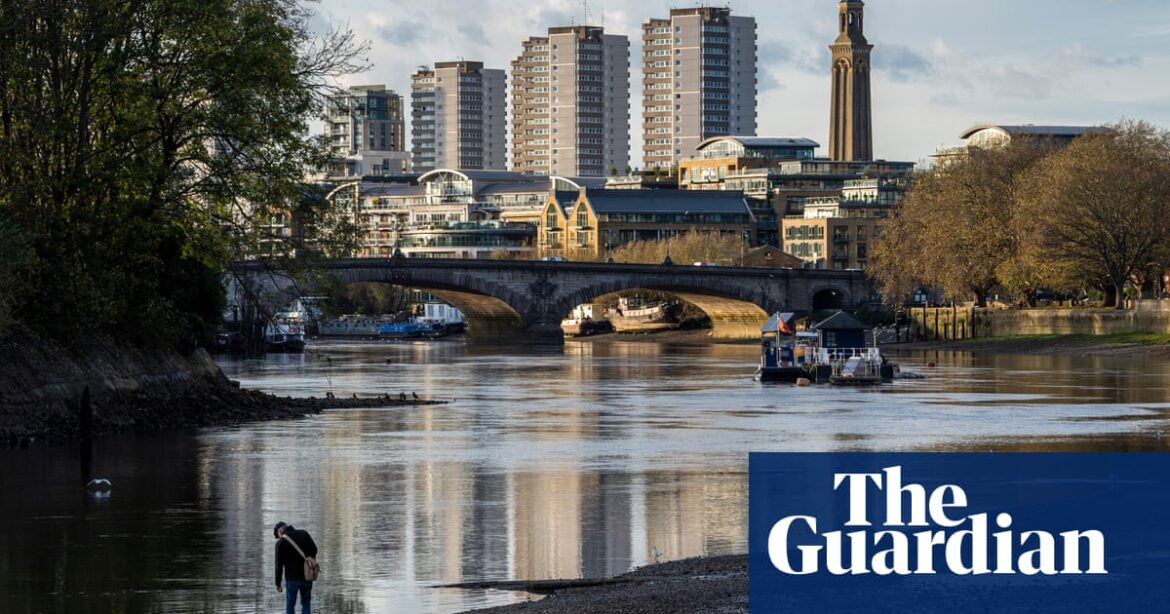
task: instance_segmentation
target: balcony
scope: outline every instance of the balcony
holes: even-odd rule
[[[850,238],[848,234],[835,234],[832,239],[834,244],[846,244],[850,242]]]

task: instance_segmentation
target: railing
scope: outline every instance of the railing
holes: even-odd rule
[[[818,362],[822,364],[834,363],[840,361],[844,361],[850,358],[858,357],[864,360],[881,360],[880,349],[873,347],[868,348],[818,348]]]

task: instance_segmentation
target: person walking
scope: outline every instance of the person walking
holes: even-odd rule
[[[282,592],[282,578],[286,597],[286,614],[294,614],[299,593],[303,614],[311,614],[311,596],[313,581],[305,577],[305,559],[313,559],[314,566],[318,549],[309,533],[284,522],[278,522],[274,528],[274,536],[277,540],[275,551],[275,579],[277,592]]]

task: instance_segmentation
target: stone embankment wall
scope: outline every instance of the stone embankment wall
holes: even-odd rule
[[[942,308],[913,309],[910,314],[912,320],[905,334],[914,339],[941,340],[1032,335],[1105,335],[1135,333],[1170,334],[1170,301],[1141,301],[1134,309],[1124,310],[1082,308],[1078,309],[1003,309]]]
[[[305,407],[291,407],[266,394],[238,390],[223,374],[210,357],[202,349],[185,356],[177,353],[130,348],[107,342],[95,341],[70,349],[28,337],[10,337],[0,341],[0,447],[24,441],[79,437],[82,424],[80,402],[86,387],[90,392],[93,436],[126,431],[148,431],[304,415]]]

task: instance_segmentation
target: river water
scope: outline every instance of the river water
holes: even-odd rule
[[[337,410],[301,420],[99,441],[94,448],[92,475],[109,478],[115,486],[106,498],[86,494],[80,486],[80,453],[72,445],[0,452],[0,610],[7,612],[276,612],[283,603],[274,588],[271,526],[280,519],[311,531],[320,546],[324,576],[313,591],[321,612],[450,612],[526,599],[522,594],[444,589],[434,585],[475,580],[605,576],[661,559],[743,552],[746,544],[747,452],[754,451],[933,450],[1166,450],[1170,439],[1170,361],[1155,359],[922,353],[897,356],[904,369],[927,376],[871,389],[759,385],[751,380],[758,349],[749,345],[676,346],[649,342],[614,342],[494,348],[440,340],[427,343],[321,343],[302,356],[271,356],[259,361],[221,360],[226,373],[245,385],[283,395],[414,394],[451,403],[425,407]]]

